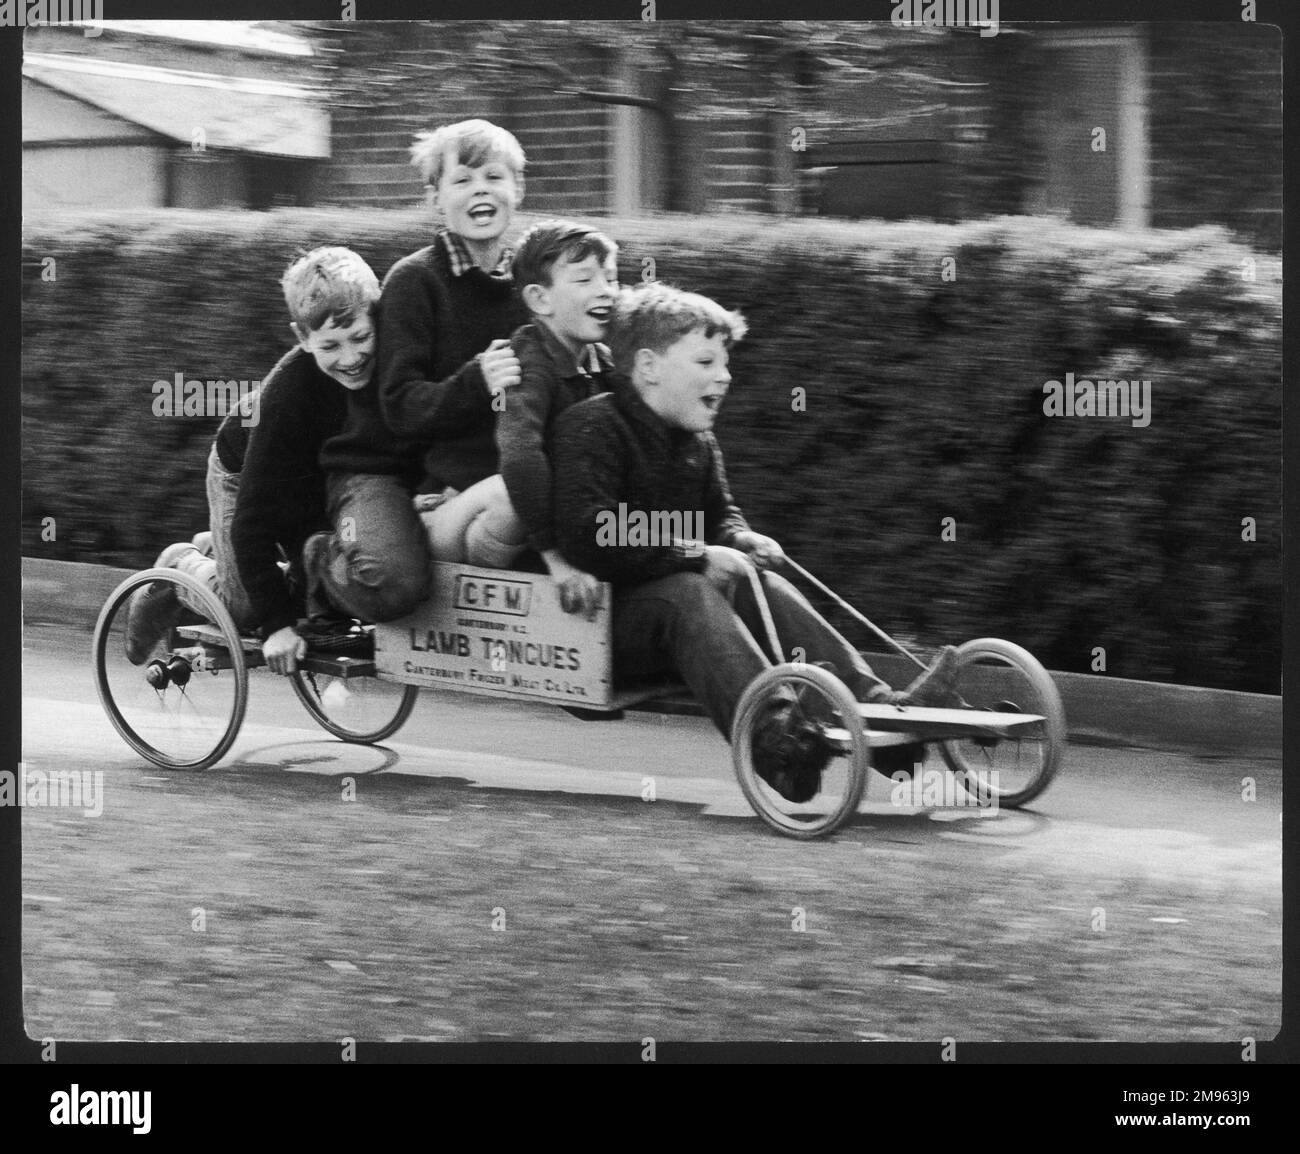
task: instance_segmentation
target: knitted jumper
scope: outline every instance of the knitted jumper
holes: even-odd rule
[[[437,242],[399,261],[387,274],[375,314],[379,356],[373,380],[366,387],[349,395],[349,409],[344,431],[325,445],[321,460],[327,472],[395,474],[420,492],[438,491],[449,485],[461,489],[496,471],[492,402],[476,358],[495,339],[505,339],[528,318],[525,308],[513,292],[513,281],[473,266],[460,276],[453,275],[445,246]]]
[[[278,545],[290,559],[293,569],[300,573],[302,544],[312,533],[330,528],[326,512],[325,475],[318,460],[322,445],[342,427],[347,409],[347,390],[320,370],[310,354],[298,346],[283,357],[261,385],[258,424],[245,431],[235,413],[227,417],[217,435],[218,455],[226,469],[240,473],[239,493],[230,532],[236,567],[254,614],[267,635],[296,621],[300,610],[278,566]],[[234,459],[246,437],[241,459]]]
[[[549,452],[556,420],[567,408],[605,390],[610,361],[604,345],[586,345],[578,359],[543,322],[537,321],[517,330],[510,341],[521,365],[521,382],[507,393],[505,408],[498,414],[495,433],[500,472],[514,510],[527,531],[529,546],[540,553],[555,547],[552,502],[552,471]]]
[[[617,526],[631,523],[639,511],[650,525],[664,524],[663,514],[680,514],[677,524],[702,523],[703,543],[725,545],[749,526],[730,495],[720,448],[712,433],[696,433],[669,426],[646,405],[629,382],[616,378],[613,390],[572,406],[557,418],[551,449],[554,478],[554,521],[561,553],[574,565],[616,586],[634,585],[683,571],[703,571],[704,561],[664,539],[642,544],[629,532],[625,541]]]

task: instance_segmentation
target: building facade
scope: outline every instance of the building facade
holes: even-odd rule
[[[921,32],[883,24],[835,25],[835,50],[799,49],[728,26],[692,25],[663,31],[658,53],[604,28],[502,22],[477,41],[463,30],[428,22],[276,25],[298,48],[202,46],[113,26],[93,40],[59,28],[28,35],[24,85],[24,181],[34,203],[58,203],[57,189],[76,203],[267,207],[277,203],[409,208],[424,195],[406,152],[417,130],[459,118],[485,116],[514,131],[528,154],[528,205],[533,211],[589,215],[667,211],[772,213],[950,220],[1001,214],[1053,214],[1098,227],[1143,228],[1220,223],[1265,249],[1281,247],[1281,40],[1277,28],[1227,22],[1003,26],[995,38],[957,30]],[[75,178],[92,164],[102,189]],[[206,124],[206,153],[194,147],[194,132]],[[150,69],[178,76],[165,85]]]

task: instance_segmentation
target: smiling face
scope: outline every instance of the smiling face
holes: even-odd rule
[[[559,261],[551,268],[551,285],[531,284],[524,287],[523,294],[530,311],[547,325],[567,347],[576,353],[586,344],[602,341],[606,334],[618,285],[617,263],[613,254],[603,260],[595,253],[575,262]]]
[[[443,170],[432,193],[433,206],[443,213],[447,228],[461,236],[476,258],[499,252],[501,239],[509,226],[522,196],[522,183],[506,160],[496,155],[489,155],[482,165],[474,167],[461,163],[454,152],[449,151],[444,158]]]
[[[314,330],[307,330],[295,324],[293,329],[302,347],[312,355],[319,369],[346,389],[354,391],[362,388],[370,381],[375,364],[376,341],[374,325],[368,311],[355,317],[350,323],[339,325],[334,318],[328,318],[322,326]]]
[[[732,378],[728,370],[729,354],[723,333],[705,336],[705,328],[697,328],[683,336],[661,353],[642,348],[636,355],[634,379],[645,402],[667,425],[695,432],[708,431],[713,427]]]

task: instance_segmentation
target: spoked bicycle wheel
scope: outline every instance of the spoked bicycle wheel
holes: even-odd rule
[[[739,702],[732,732],[733,761],[740,786],[753,809],[768,825],[787,836],[808,839],[828,834],[852,816],[860,805],[871,760],[870,742],[852,695],[840,680],[818,666],[786,663],[767,670],[751,683]],[[821,739],[836,752],[828,760],[815,796],[796,803],[782,796],[755,771],[755,734],[764,712],[776,704],[783,690],[796,696],[800,713],[821,735]]]
[[[110,721],[130,746],[154,765],[172,769],[204,769],[214,764],[230,749],[242,723],[247,703],[247,675],[239,635],[223,603],[198,580],[172,569],[149,569],[129,577],[110,594],[95,625],[92,644],[96,689]],[[220,635],[221,645],[188,643],[170,630],[135,664],[126,654],[128,610],[135,591],[155,584],[156,593],[170,609],[169,618],[174,621],[183,616],[175,595],[181,587]]]
[[[942,756],[968,794],[987,804],[1009,807],[1022,806],[1046,790],[1060,766],[1066,742],[1065,714],[1059,694],[1049,674],[1026,649],[995,637],[968,641],[958,648],[957,690],[967,708],[1041,715],[1043,720],[1008,737],[976,736],[957,738],[939,743]]]
[[[345,671],[341,667],[332,673],[333,662],[328,659],[317,661],[308,658],[308,668],[300,666],[291,679],[294,691],[312,718],[328,732],[346,742],[368,744],[382,741],[397,731],[409,717],[419,692],[418,687],[382,680],[372,674],[336,675]]]

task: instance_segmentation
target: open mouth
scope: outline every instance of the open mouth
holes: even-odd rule
[[[467,214],[471,221],[476,224],[484,224],[489,223],[494,220],[497,215],[497,210],[495,206],[484,204],[474,206],[469,210]]]
[[[612,314],[612,308],[609,306],[596,306],[586,311],[587,315],[598,323],[604,325],[610,321]]]
[[[368,361],[357,368],[351,370],[341,369],[338,370],[338,375],[350,381],[363,381],[369,374],[372,364]]]
[[[719,411],[723,398],[723,394],[711,394],[700,398],[705,407],[715,414]]]

